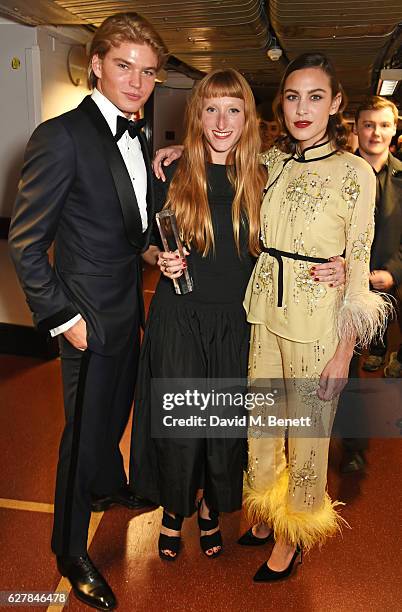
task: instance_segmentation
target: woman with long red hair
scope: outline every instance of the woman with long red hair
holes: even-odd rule
[[[171,279],[180,276],[187,263],[171,253],[160,252],[158,262],[162,272],[151,306],[143,343],[137,387],[138,393],[134,414],[132,472],[136,493],[164,507],[159,549],[161,558],[171,560],[178,556],[182,518],[191,516],[195,510],[197,491],[203,489],[203,497],[199,504],[198,519],[201,532],[200,545],[207,556],[214,557],[222,551],[222,544],[218,523],[218,513],[239,510],[242,504],[242,481],[246,458],[245,439],[227,438],[151,438],[151,379],[188,378],[246,378],[249,332],[242,303],[258,250],[259,212],[261,196],[266,176],[256,154],[261,147],[253,93],[245,80],[236,70],[214,70],[200,81],[193,92],[187,109],[187,131],[184,154],[178,163],[169,167],[168,182],[156,181],[156,198],[158,205],[174,210],[183,242],[192,252],[187,259],[194,286],[193,292],[183,295],[176,295]]]

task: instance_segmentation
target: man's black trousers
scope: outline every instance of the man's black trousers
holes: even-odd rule
[[[56,555],[78,556],[86,553],[91,501],[92,496],[114,493],[127,482],[119,443],[127,423],[133,399],[139,352],[139,328],[138,325],[125,346],[119,353],[111,356],[100,355],[87,350],[83,352],[76,349],[62,336],[60,340],[64,401],[66,422],[61,441],[57,471],[52,549]]]

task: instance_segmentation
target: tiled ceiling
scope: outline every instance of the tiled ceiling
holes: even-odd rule
[[[179,60],[203,72],[219,66],[232,66],[244,73],[260,97],[272,97],[287,61],[304,51],[319,50],[328,54],[335,63],[353,106],[361,96],[374,90],[381,67],[394,56],[394,63],[400,61],[402,36],[400,23],[402,19],[402,0],[273,0],[266,2],[259,0],[174,0],[169,2],[158,0],[141,1],[73,0],[0,0],[0,13],[30,24],[81,25],[94,29],[108,16],[120,11],[136,11],[149,19],[163,37],[171,53]],[[282,60],[273,62],[267,58],[266,52],[272,41],[272,34],[276,36],[284,52]]]

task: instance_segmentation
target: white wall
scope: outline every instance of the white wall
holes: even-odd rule
[[[61,28],[37,27],[38,44],[40,49],[42,92],[42,122],[76,107],[89,92],[86,86],[75,86],[70,80],[67,68],[67,56],[72,44],[80,44],[89,41],[91,37],[89,32],[83,34],[80,28]]]
[[[0,81],[1,101],[0,124],[0,217],[9,217],[11,214],[24,153],[25,147],[31,133],[40,122],[74,108],[89,91],[86,87],[76,86],[70,81],[67,68],[67,57],[71,44],[86,43],[90,38],[90,33],[80,28],[58,28],[46,27],[36,28],[13,23],[4,19],[0,19]],[[13,58],[17,58],[21,66],[17,69],[13,69],[11,63]]]
[[[14,199],[23,157],[23,152],[33,126],[34,116],[33,102],[27,91],[27,83],[32,73],[32,50],[36,44],[36,32],[34,28],[10,23],[2,20],[0,24],[0,87],[1,95],[0,130],[1,135],[0,144],[0,216],[10,216]],[[19,69],[13,69],[11,63],[13,58],[17,58],[20,63]]]

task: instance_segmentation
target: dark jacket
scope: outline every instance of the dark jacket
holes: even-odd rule
[[[148,230],[143,235],[140,215],[133,187],[122,157],[106,121],[95,103],[87,96],[78,108],[41,124],[34,132],[28,144],[17,198],[9,236],[11,254],[35,322],[39,329],[48,330],[58,326],[80,313],[87,323],[89,348],[102,354],[113,354],[125,343],[138,320],[143,318],[140,253],[147,247],[153,214],[153,190],[149,157],[144,134],[139,135],[148,174]],[[47,252],[54,241],[54,266],[49,263]]]
[[[387,165],[388,167],[380,205],[376,210],[375,223],[375,234],[371,252],[370,270],[388,270],[392,275],[394,279],[396,288],[402,284],[402,163],[389,152]]]

